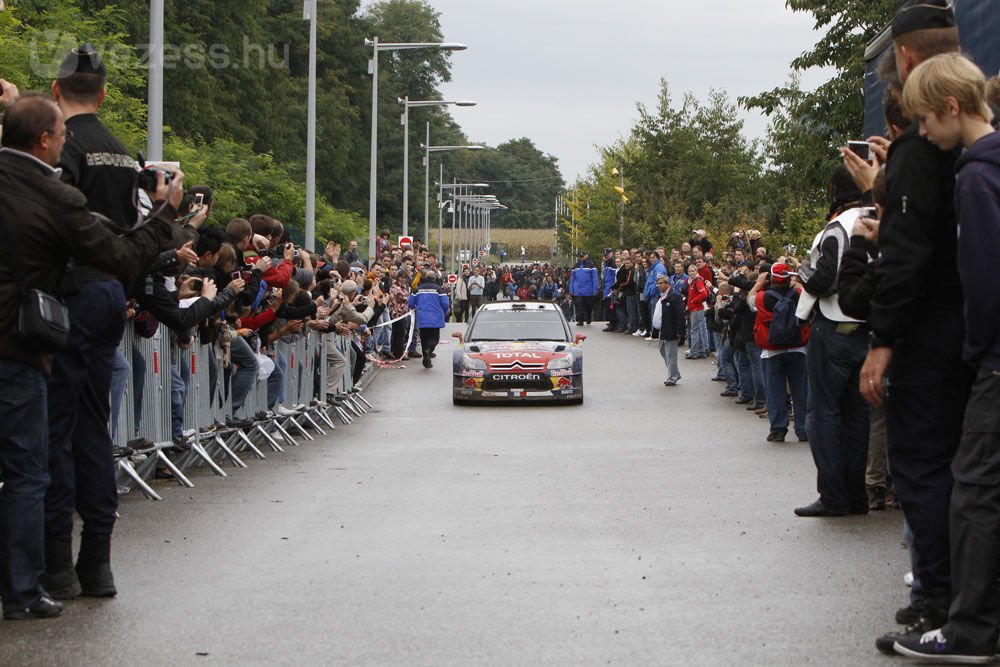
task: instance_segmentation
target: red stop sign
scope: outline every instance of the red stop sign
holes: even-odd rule
[[[449,284],[455,284],[457,281],[457,275],[453,274],[449,274],[448,279]]]

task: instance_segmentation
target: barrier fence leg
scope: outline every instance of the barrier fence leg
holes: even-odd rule
[[[310,441],[316,440],[293,418],[289,418],[286,422],[286,426],[289,423],[297,429],[301,434],[305,438]]]
[[[247,436],[242,430],[237,430],[236,434],[240,441],[248,447],[258,459],[266,459],[266,457],[261,451]]]
[[[267,432],[260,424],[257,424],[255,428],[255,433],[259,434],[275,452],[284,452],[284,450]]]
[[[225,454],[233,463],[236,466],[240,468],[247,468],[247,466],[233,451],[220,436],[216,435],[213,441]]]
[[[296,447],[300,444],[283,428],[281,424],[276,421],[272,425],[280,434],[283,439],[290,444]]]
[[[141,475],[136,471],[131,461],[124,459],[119,459],[118,464],[118,468],[133,481],[145,496],[150,499],[158,501],[162,499],[143,479]]]
[[[365,405],[369,409],[374,409],[374,406],[365,399],[359,389],[355,389],[353,392],[354,397]]]
[[[156,450],[156,456],[157,460],[169,469],[174,476],[177,482],[183,486],[190,488],[195,486],[168,457],[164,454],[162,450]]]
[[[228,477],[228,474],[223,470],[218,465],[203,446],[198,442],[196,441],[191,444],[191,450],[194,453],[211,468],[216,475],[222,477]]]
[[[308,412],[305,412],[300,415],[302,419],[305,419],[314,431],[321,436],[325,436],[326,432],[312,419]]]

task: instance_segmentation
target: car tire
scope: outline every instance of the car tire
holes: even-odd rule
[[[584,403],[584,399],[581,395],[581,397],[573,399],[568,400],[566,403],[568,405],[581,405]]]
[[[453,405],[457,406],[461,406],[468,405],[469,401],[453,396]]]

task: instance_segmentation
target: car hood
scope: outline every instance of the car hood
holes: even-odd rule
[[[573,353],[573,344],[566,342],[529,342],[473,342],[465,345],[465,353],[472,357],[484,360],[490,369],[505,369],[540,370],[545,368],[552,359]]]

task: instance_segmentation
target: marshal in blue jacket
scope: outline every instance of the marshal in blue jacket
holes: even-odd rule
[[[582,261],[572,270],[569,286],[570,293],[574,296],[594,296],[598,294],[600,289],[598,272],[595,266],[588,261]]]
[[[409,307],[416,311],[416,327],[421,328],[440,328],[444,327],[450,305],[450,300],[448,296],[440,291],[439,287],[435,282],[421,282],[416,291],[409,296],[408,303]]]

